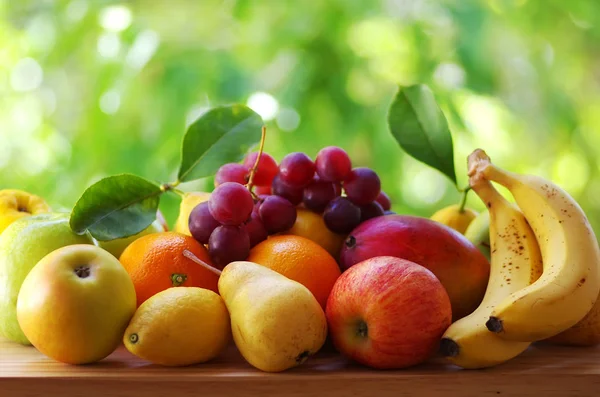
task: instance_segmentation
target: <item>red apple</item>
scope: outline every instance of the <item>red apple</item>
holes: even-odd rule
[[[353,266],[338,278],[330,294],[326,307],[326,314],[332,340],[337,350],[346,356],[360,363],[374,368],[387,369],[403,368],[418,364],[430,358],[437,350],[441,337],[451,323],[452,314],[450,301],[446,291],[440,282],[431,271],[413,262],[390,256],[380,256],[363,261]]]

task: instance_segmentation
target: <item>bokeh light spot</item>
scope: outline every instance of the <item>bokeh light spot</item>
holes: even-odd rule
[[[277,125],[281,130],[286,131],[292,131],[296,129],[299,125],[300,121],[300,116],[297,111],[291,108],[283,108],[278,114],[276,120]]]
[[[147,30],[138,34],[126,57],[126,63],[131,67],[138,70],[143,68],[149,61],[157,50],[159,43],[159,35],[155,32],[151,30]]]
[[[279,110],[279,104],[277,100],[271,95],[267,93],[263,92],[254,92],[249,98],[247,102],[248,107],[249,107],[257,113],[266,121],[272,120],[276,117]]]
[[[77,22],[84,18],[89,8],[87,1],[83,0],[75,0],[70,2],[66,8],[66,14],[67,18],[73,22]]]
[[[116,57],[119,53],[121,46],[121,42],[119,36],[115,33],[111,32],[107,32],[102,34],[98,38],[97,45],[97,49],[98,53],[101,57],[108,58],[112,58]]]
[[[464,86],[465,76],[465,72],[462,67],[454,63],[440,63],[436,69],[435,68],[434,77],[437,83],[448,88],[458,88]]]
[[[32,91],[38,88],[41,84],[43,80],[43,70],[37,61],[32,58],[24,58],[19,60],[12,70],[10,77],[10,84],[13,89],[18,92],[23,92]]]
[[[101,26],[105,29],[109,31],[115,32],[119,32],[124,30],[128,28],[131,24],[132,20],[132,15],[131,11],[127,6],[123,5],[115,5],[104,8],[100,13],[99,18],[99,22]]]
[[[109,90],[103,94],[100,98],[99,104],[100,108],[103,113],[111,115],[116,113],[120,107],[121,101],[121,95],[117,91],[113,90]]]

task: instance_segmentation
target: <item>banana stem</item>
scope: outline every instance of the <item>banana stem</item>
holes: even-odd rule
[[[190,251],[186,249],[186,250],[183,251],[183,255],[189,259],[190,259],[199,265],[210,271],[218,276],[220,276],[222,272],[222,271],[219,270],[209,265],[200,259]]]
[[[489,156],[482,149],[476,149],[468,158],[468,165],[469,185],[485,204],[487,208],[491,207],[493,203],[497,203],[501,201],[508,204],[508,201],[494,187],[491,182],[493,180],[503,184],[509,180],[504,172],[498,169],[495,165],[491,163]]]
[[[474,179],[476,180],[471,186],[479,198],[484,202],[485,206],[489,209],[493,204],[502,201],[508,203],[504,197],[497,191],[490,181],[482,177]]]
[[[516,178],[514,173],[501,169],[492,164],[491,164],[483,170],[483,174],[485,178],[498,183],[510,189],[510,188],[516,184]]]

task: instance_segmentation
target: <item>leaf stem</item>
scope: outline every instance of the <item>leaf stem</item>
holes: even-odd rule
[[[462,190],[461,189],[462,195],[461,200],[459,206],[459,213],[463,213],[465,209],[467,198],[469,191],[472,190],[471,186],[469,186]]]
[[[183,256],[184,256],[201,266],[206,269],[210,271],[218,276],[220,276],[222,272],[218,269],[217,269],[212,266],[211,266],[200,259],[190,251],[186,249],[183,252]]]
[[[182,191],[176,188],[180,183],[179,179],[177,181],[170,183],[165,183],[161,185],[160,186],[161,192],[165,193],[166,192],[171,191],[177,194],[182,197],[185,193]]]
[[[262,155],[264,150],[264,146],[266,138],[266,126],[262,125],[261,139],[258,154],[255,162],[250,172],[250,173],[247,185],[248,190],[252,191],[254,185],[253,184],[254,177],[258,167],[260,159]]]
[[[178,196],[183,197],[185,194],[185,192],[179,189],[174,188],[170,189],[170,190],[178,195]]]

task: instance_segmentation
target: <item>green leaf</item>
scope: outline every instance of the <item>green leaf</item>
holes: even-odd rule
[[[388,125],[391,132],[399,144],[406,153],[418,160],[438,170],[450,178],[455,185],[457,184],[454,162],[452,137],[445,116],[438,105],[432,92],[426,85],[414,85],[406,87],[401,87],[390,107],[388,115]]]
[[[183,140],[181,162],[178,174],[178,181],[183,182],[213,175],[224,163],[239,162],[251,147],[260,141],[263,122],[260,116],[248,107],[241,105],[231,105],[214,108],[205,113],[188,128]]]
[[[163,192],[160,186],[143,178],[129,174],[121,174],[105,178],[90,186],[80,197],[72,211],[70,219],[70,226],[75,233],[82,234],[88,231],[95,238],[100,241],[106,241],[135,235],[148,227],[156,218],[160,196]]]

